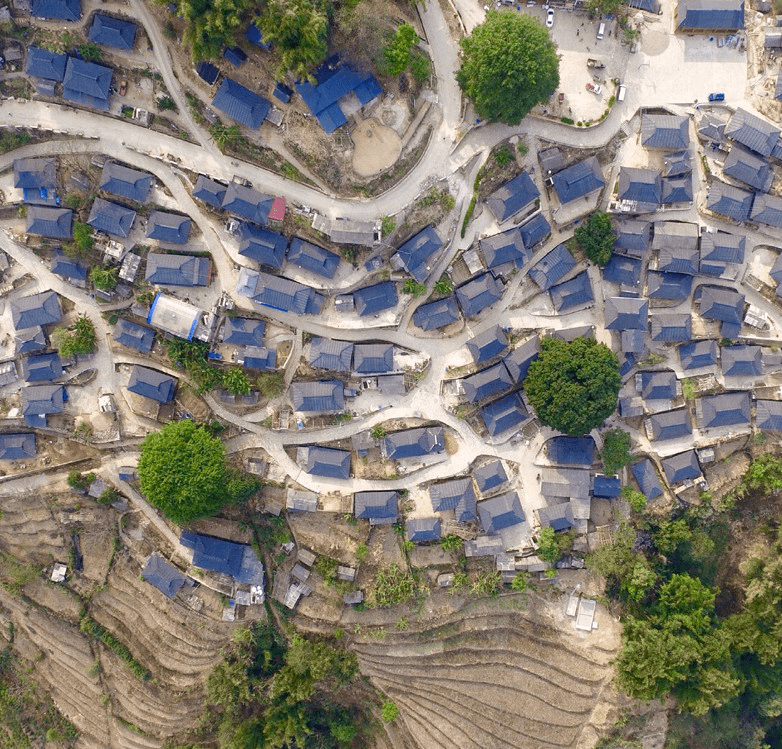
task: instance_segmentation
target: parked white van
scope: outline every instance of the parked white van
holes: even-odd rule
[[[619,86],[617,96],[617,102],[623,102],[625,98],[626,92],[626,86],[622,84],[622,85]]]
[[[605,32],[605,23],[601,22],[598,29],[597,34],[597,40],[601,40],[604,38]]]

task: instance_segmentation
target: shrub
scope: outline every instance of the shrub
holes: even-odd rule
[[[411,574],[402,568],[398,564],[394,563],[378,571],[373,587],[368,592],[366,602],[369,607],[373,608],[389,606],[404,603],[416,594],[416,583]]]
[[[631,438],[628,433],[620,429],[613,429],[604,434],[604,447],[600,454],[603,464],[605,473],[609,475],[614,475],[622,468],[630,462],[630,456]]]
[[[381,715],[384,722],[391,723],[398,717],[399,711],[395,703],[387,699],[383,704],[381,708]]]
[[[463,239],[466,233],[467,227],[472,217],[475,207],[477,199],[477,195],[473,195],[464,218],[461,230],[461,236]]]

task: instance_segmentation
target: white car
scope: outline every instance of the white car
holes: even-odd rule
[[[547,11],[545,24],[547,28],[552,28],[554,24],[554,10],[550,8]]]

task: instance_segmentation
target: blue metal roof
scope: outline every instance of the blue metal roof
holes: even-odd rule
[[[72,235],[72,221],[73,213],[70,209],[60,208],[55,208],[33,205],[27,207],[27,233],[55,239],[70,239]]]
[[[641,491],[648,500],[652,500],[659,496],[663,495],[664,492],[653,464],[648,458],[631,466],[631,472],[638,483]]]
[[[199,176],[193,191],[193,196],[218,209],[222,208],[223,203],[227,189],[227,186],[211,179],[203,175]]]
[[[425,282],[432,268],[432,259],[443,247],[442,240],[433,226],[428,226],[416,234],[397,249],[397,254],[406,270],[420,283]]]
[[[135,211],[115,203],[110,202],[97,197],[93,202],[87,223],[95,229],[113,235],[124,237],[128,237],[136,215]]]
[[[504,289],[503,284],[489,271],[474,278],[456,289],[456,296],[463,313],[467,317],[476,317],[485,309],[501,300]]]
[[[363,106],[381,94],[382,90],[373,75],[358,73],[345,66],[340,68],[327,78],[314,85],[307,81],[297,83],[296,87],[309,110],[316,118],[327,133],[331,133],[347,121],[338,103],[344,97],[353,91]]]
[[[506,221],[538,198],[540,193],[527,171],[522,172],[504,184],[486,199],[486,205],[499,223]]]
[[[558,436],[550,439],[546,444],[548,457],[552,464],[560,466],[577,466],[590,467],[594,461],[595,444],[593,439],[589,436],[582,437],[566,436]]]
[[[135,365],[132,370],[128,386],[129,391],[146,397],[161,403],[169,403],[173,398],[176,387],[176,382],[172,377],[140,365]]]
[[[422,542],[437,541],[441,535],[441,522],[439,518],[433,517],[431,518],[411,518],[406,521],[406,536],[407,540],[417,543]]]
[[[212,101],[214,107],[233,119],[251,129],[258,129],[266,118],[271,108],[271,104],[266,100],[230,78],[225,78]]]
[[[688,343],[679,347],[679,357],[683,370],[697,369],[716,365],[718,360],[718,346],[716,341],[712,340],[702,340]]]
[[[120,318],[115,326],[113,338],[115,342],[144,353],[149,353],[154,343],[155,335],[153,330],[124,318]]]
[[[357,290],[353,292],[353,297],[356,310],[360,316],[365,316],[378,313],[384,310],[395,307],[398,302],[398,297],[395,284],[390,281],[386,281],[374,285]]]
[[[592,494],[596,497],[603,498],[614,498],[620,496],[621,483],[619,477],[611,477],[603,475],[598,475],[594,477]]]
[[[561,204],[566,204],[578,198],[583,197],[602,188],[605,182],[600,166],[596,157],[592,156],[557,173],[552,176],[553,185]]]
[[[267,223],[270,210],[274,202],[274,198],[261,193],[250,187],[233,182],[226,188],[221,208],[257,224],[263,225]]]
[[[287,253],[287,261],[294,265],[328,279],[332,279],[336,273],[340,260],[338,256],[322,247],[295,236],[291,241]]]
[[[466,345],[475,363],[479,365],[505,353],[508,347],[508,340],[503,330],[498,324],[485,330],[467,341]]]
[[[193,565],[201,569],[225,574],[237,579],[241,572],[245,545],[240,544],[210,536],[201,535],[191,531],[186,531],[181,534],[180,543],[188,548],[193,548]]]
[[[458,308],[454,296],[448,296],[448,297],[423,305],[417,308],[413,314],[412,319],[413,323],[424,330],[429,330],[440,329],[460,320]]]
[[[276,82],[273,92],[273,96],[283,103],[289,103],[293,94],[293,90],[282,82]]]
[[[113,72],[110,68],[75,58],[69,57],[67,62],[63,85],[62,95],[64,99],[86,106],[106,111],[109,107],[109,98]]]
[[[136,24],[130,21],[119,19],[96,12],[88,33],[88,39],[92,42],[119,49],[129,51],[133,49],[135,43],[136,29]]]
[[[563,242],[558,245],[548,253],[529,270],[529,275],[532,279],[542,290],[546,291],[576,267],[577,263]]]
[[[542,213],[538,213],[531,219],[519,227],[524,245],[527,249],[531,249],[546,238],[551,233],[551,229],[550,225]]]
[[[67,60],[68,58],[66,54],[57,54],[45,49],[30,46],[27,51],[27,55],[25,71],[28,75],[47,80],[60,81],[64,78]]]
[[[36,18],[41,18],[51,20],[55,20],[78,21],[82,16],[81,0],[32,0],[32,16]]]
[[[692,287],[693,278],[691,275],[671,273],[664,273],[653,271],[649,271],[647,278],[648,286],[648,298],[665,299],[675,301],[682,301],[688,298]]]
[[[236,47],[226,48],[223,55],[226,60],[236,67],[239,67],[246,61],[247,57],[246,53],[239,47],[235,46]]]
[[[516,429],[527,420],[529,415],[519,394],[513,393],[488,404],[481,409],[482,419],[490,435],[494,437]]]
[[[214,65],[205,61],[200,61],[196,67],[196,71],[199,77],[211,86],[216,82],[220,72],[218,68]]]
[[[151,174],[127,167],[112,161],[107,161],[104,166],[99,185],[100,189],[111,194],[141,203],[147,201],[154,177]]]
[[[257,24],[257,20],[249,24],[245,33],[245,37],[248,41],[264,50],[268,50],[272,44],[263,42],[263,35]]]
[[[594,296],[588,273],[584,271],[571,279],[552,287],[549,291],[554,308],[558,313],[563,313],[590,303],[594,301]]]
[[[239,240],[239,254],[255,261],[262,265],[278,270],[282,268],[285,258],[285,253],[288,242],[288,238],[277,232],[249,223],[242,222],[238,231]]]
[[[639,258],[622,255],[614,253],[608,263],[603,267],[602,271],[604,280],[624,286],[639,286],[642,267],[642,263]]]

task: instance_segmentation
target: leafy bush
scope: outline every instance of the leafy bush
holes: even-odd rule
[[[417,591],[417,586],[411,574],[395,563],[379,570],[376,576],[374,584],[367,594],[366,601],[367,606],[374,608],[395,605],[403,603],[413,597]]]
[[[74,324],[66,328],[58,328],[53,331],[51,337],[53,345],[57,348],[60,355],[65,358],[81,354],[88,354],[93,352],[98,344],[93,323],[85,315],[81,315]]]
[[[604,470],[607,475],[615,475],[622,468],[630,462],[630,457],[631,437],[628,433],[621,429],[613,429],[605,433],[604,438],[604,445],[600,454],[603,464]]]
[[[538,536],[538,555],[541,560],[552,563],[556,562],[560,556],[560,548],[556,538],[555,532],[549,525],[541,530]]]
[[[397,705],[390,700],[386,700],[381,707],[381,716],[384,722],[391,723],[398,717],[399,713]]]
[[[477,199],[477,195],[474,194],[468,207],[467,211],[465,215],[461,229],[461,237],[464,238],[466,231],[473,214],[475,207]]]
[[[504,167],[514,161],[514,156],[507,144],[503,144],[498,147],[494,155],[496,164],[500,167]]]

